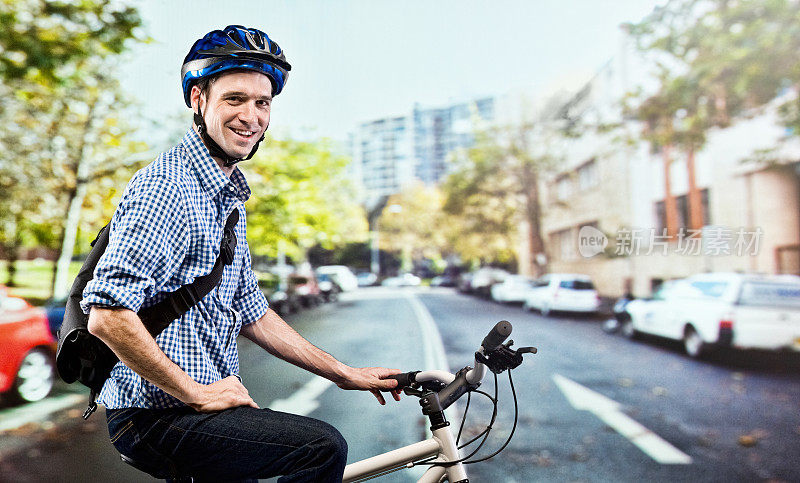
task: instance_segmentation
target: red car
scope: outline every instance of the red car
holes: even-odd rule
[[[0,286],[0,394],[6,395],[15,402],[31,402],[43,399],[49,394],[53,387],[55,379],[54,356],[56,343],[50,331],[45,311],[32,306],[21,298],[8,296],[4,288]]]

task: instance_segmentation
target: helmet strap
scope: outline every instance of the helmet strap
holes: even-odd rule
[[[263,134],[253,147],[248,156],[244,158],[238,158],[228,155],[209,134],[201,111],[198,104],[198,112],[194,112],[194,123],[198,126],[198,131],[211,156],[221,158],[225,167],[230,167],[244,160],[248,160],[253,157],[265,135]]]

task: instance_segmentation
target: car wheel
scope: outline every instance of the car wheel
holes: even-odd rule
[[[632,320],[628,319],[622,325],[620,330],[623,336],[629,339],[636,339],[638,336],[638,331],[634,327]]]
[[[41,348],[33,348],[24,358],[17,373],[11,394],[13,398],[19,402],[33,402],[41,400],[48,396],[53,387],[55,379],[55,373],[53,359],[49,352]]]
[[[684,348],[686,352],[691,358],[700,358],[704,352],[705,344],[702,338],[695,329],[691,327],[687,327],[684,336]]]
[[[603,322],[602,327],[603,331],[610,334],[616,333],[620,329],[620,325],[617,319],[612,317]]]

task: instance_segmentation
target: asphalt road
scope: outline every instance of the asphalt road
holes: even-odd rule
[[[425,369],[437,360],[436,347],[423,341],[418,301],[432,317],[443,342],[447,364],[452,371],[472,363],[473,353],[486,333],[499,319],[513,323],[515,346],[534,345],[540,350],[512,373],[519,405],[518,425],[509,447],[493,459],[467,467],[472,481],[501,482],[554,481],[800,481],[800,423],[800,364],[795,356],[743,353],[721,355],[697,362],[683,355],[679,345],[653,340],[631,341],[601,332],[599,320],[561,315],[545,317],[448,290],[366,289],[346,299],[292,316],[287,321],[308,339],[350,365],[385,365],[405,370]],[[369,393],[344,391],[273,358],[245,340],[240,340],[242,376],[254,399],[262,406],[286,407],[328,421],[340,429],[350,445],[349,460],[354,461],[425,438],[425,425],[414,396],[381,407]],[[148,477],[120,462],[105,434],[102,409],[87,424],[79,420],[79,410],[62,409],[18,428],[0,432],[0,481],[151,481]],[[499,377],[500,409],[492,434],[479,454],[489,454],[502,445],[512,429],[514,408],[506,372]],[[482,398],[473,398],[464,433],[475,434],[485,426],[493,408]],[[408,470],[377,481],[413,482],[419,474]],[[0,424],[19,413],[20,408],[0,408]],[[687,458],[684,463],[661,463],[658,459],[677,454]],[[61,386],[54,396],[63,397],[73,388]],[[483,389],[494,392],[493,382],[487,377]]]

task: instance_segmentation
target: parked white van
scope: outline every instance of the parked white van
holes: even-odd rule
[[[625,307],[631,318],[622,328],[623,334],[632,338],[639,333],[646,333],[677,340],[683,341],[686,352],[692,357],[699,357],[707,350],[713,347],[722,347],[775,350],[781,349],[800,350],[800,277],[788,275],[751,275],[732,273],[708,273],[666,283],[651,299],[634,300]]]

